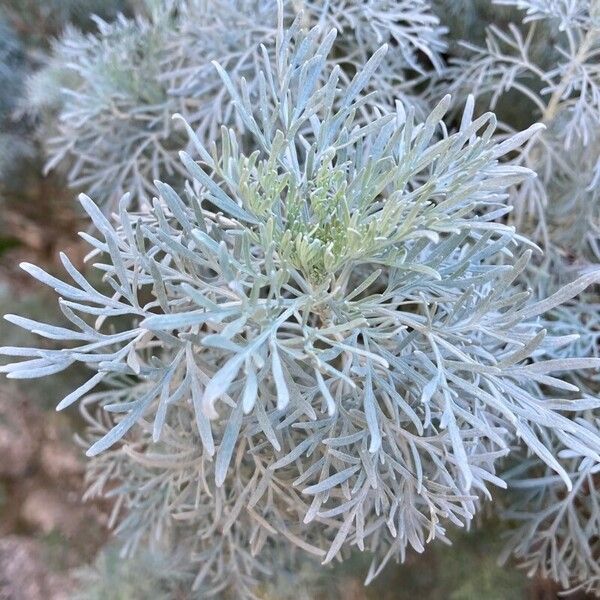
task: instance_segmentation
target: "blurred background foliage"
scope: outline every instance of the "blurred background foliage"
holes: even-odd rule
[[[26,383],[0,381],[0,596],[2,600],[55,600],[71,598],[82,600],[186,599],[185,587],[170,567],[173,557],[146,555],[124,561],[110,541],[107,526],[110,502],[82,503],[84,455],[75,438],[82,425],[74,414],[54,413],[55,401],[74,387],[70,370],[68,383],[62,375]],[[17,266],[23,260],[58,270],[57,248],[65,249],[79,267],[84,261],[76,233],[83,225],[74,200],[77,191],[69,188],[60,172],[44,175],[36,118],[26,107],[23,98],[33,75],[49,65],[49,48],[67,26],[86,32],[96,29],[91,14],[110,22],[121,13],[130,16],[148,7],[139,0],[0,0],[0,302],[4,314],[17,311],[43,321],[60,322],[57,306],[46,289],[33,283]],[[547,599],[559,598],[555,584],[527,577],[513,566],[497,566],[504,536],[501,524],[489,521],[486,526],[460,536],[451,548],[435,543],[424,556],[411,555],[403,566],[392,565],[367,589],[361,584],[369,565],[369,556],[359,556],[343,565],[323,572],[318,565],[307,563],[296,572],[286,573],[260,591],[266,600],[322,600],[334,598],[349,600],[411,600],[417,597],[432,600],[498,600],[522,598]],[[467,36],[478,44],[484,40],[485,24],[510,22],[511,10],[475,0],[435,1],[437,8],[445,13],[451,48],[459,52],[457,40]],[[0,336],[4,345],[28,345],[27,335],[1,321]],[[39,100],[49,105],[54,100],[49,95]],[[584,598],[583,593],[569,598]]]

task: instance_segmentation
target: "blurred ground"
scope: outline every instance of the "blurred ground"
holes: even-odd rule
[[[105,516],[98,506],[82,503],[84,463],[83,452],[74,441],[74,434],[79,424],[75,415],[57,413],[52,406],[73,384],[72,373],[42,381],[19,382],[2,379],[0,383],[0,600],[59,600],[71,598],[74,586],[71,570],[92,560],[98,548],[106,540]],[[5,187],[0,208],[0,307],[3,313],[16,312],[43,320],[59,319],[54,296],[18,269],[20,261],[30,261],[52,267],[57,265],[57,247],[64,247],[77,258],[76,228],[78,219],[71,208],[72,194],[64,191],[55,178],[45,179],[35,174],[22,175],[24,185],[18,195]],[[27,344],[31,336],[2,320],[0,324],[1,345]]]

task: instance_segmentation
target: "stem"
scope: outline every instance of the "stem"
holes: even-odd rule
[[[555,117],[563,95],[568,86],[571,82],[577,69],[585,61],[586,55],[590,49],[595,39],[598,29],[592,28],[586,34],[574,59],[569,66],[558,86],[552,95],[543,114],[542,123],[549,123]]]

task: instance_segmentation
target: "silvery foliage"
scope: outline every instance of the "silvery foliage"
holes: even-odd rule
[[[581,588],[596,595],[600,593],[599,547],[597,534],[600,521],[597,484],[600,467],[597,461],[585,457],[580,453],[563,451],[556,437],[550,437],[548,441],[572,481],[573,487],[568,493],[560,489],[553,473],[523,455],[520,468],[505,473],[511,492],[504,516],[514,529],[506,545],[505,560],[512,552],[531,575],[537,574],[554,579],[564,588]],[[542,324],[554,335],[565,332],[577,333],[579,338],[556,353],[557,359],[571,359],[583,356],[600,356],[600,298],[597,285],[570,302],[549,312]],[[597,372],[573,371],[566,377],[563,395],[583,395],[589,398],[598,398],[600,379]],[[573,415],[576,420],[597,431],[599,424],[597,411],[584,410]],[[568,270],[556,260],[550,266],[559,276],[568,277]],[[546,391],[548,402],[552,403],[555,394]],[[555,286],[557,277],[553,277],[550,284]]]
[[[495,0],[495,4],[502,5],[514,6],[527,12],[523,22],[530,22],[543,19],[552,19],[557,21],[561,30],[565,30],[573,26],[587,26],[591,17],[598,17],[598,6],[596,0]]]
[[[511,198],[515,206],[514,222],[546,248],[557,245],[570,248],[578,254],[589,251],[595,263],[600,257],[598,239],[600,232],[600,33],[600,4],[595,0],[575,1],[569,0],[502,0],[499,4],[526,8],[521,26],[513,24],[504,30],[492,25],[488,29],[485,46],[477,46],[464,42],[467,54],[452,61],[439,84],[444,94],[449,89],[458,99],[471,93],[492,110],[508,92],[518,95],[512,102],[522,109],[521,114],[532,114],[532,119],[546,124],[547,130],[526,145],[520,159],[523,165],[536,171],[539,177],[523,184]],[[548,39],[557,40],[553,46],[548,45]]]
[[[548,439],[549,443],[555,442],[554,453],[559,457],[572,482],[572,487],[568,492],[558,477],[539,463],[523,455],[519,467],[507,473],[514,500],[504,516],[516,524],[508,541],[504,559],[512,552],[531,576],[538,574],[556,580],[563,588],[581,589],[597,595],[600,588],[600,565],[598,561],[600,550],[598,535],[600,524],[600,505],[598,483],[600,463],[578,452],[565,452],[554,439]],[[582,413],[579,417],[582,423],[589,422],[596,432],[600,424],[591,413]]]
[[[586,457],[581,453],[564,451],[554,436],[547,441],[571,478],[574,487],[568,493],[560,489],[554,474],[523,454],[520,466],[504,475],[508,481],[511,492],[504,516],[514,528],[506,547],[505,560],[512,552],[530,575],[538,574],[554,579],[564,588],[583,589],[596,595],[600,593],[599,547],[597,534],[600,521],[597,486],[600,463]],[[597,285],[568,303],[549,312],[542,324],[554,335],[569,332],[579,336],[575,341],[556,352],[556,359],[570,359],[583,356],[600,356],[600,298]],[[579,394],[592,398],[598,398],[600,379],[597,372],[573,371],[566,377],[564,390],[567,395]],[[549,283],[544,277],[540,287],[546,290],[560,279],[567,280],[570,270],[556,260],[549,264],[555,275]],[[574,414],[574,418],[597,431],[599,426],[597,411],[585,410]],[[553,402],[553,394],[546,391],[549,402]]]
[[[176,156],[183,143],[181,128],[169,118],[175,113],[183,114],[205,144],[216,136],[221,123],[243,128],[211,62],[218,59],[235,80],[245,78],[250,96],[257,101],[261,92],[258,66],[262,60],[262,46],[272,49],[277,30],[277,1],[266,0],[162,0],[134,19],[121,18],[110,23],[97,19],[98,33],[85,35],[72,28],[55,44],[51,63],[34,78],[31,96],[32,109],[50,111],[49,126],[43,133],[49,158],[47,169],[67,164],[70,183],[104,199],[110,211],[124,192],[129,191],[138,205],[151,197],[155,178],[182,185],[185,178]],[[411,96],[407,73],[423,76],[431,69],[442,70],[443,33],[426,0],[362,0],[358,2],[343,0],[286,0],[284,20],[288,25],[302,8],[307,28],[318,24],[325,32],[333,26],[340,30],[334,60],[342,66],[342,79],[350,80],[358,67],[382,44],[390,41],[394,45],[372,83],[380,91],[379,106],[392,107],[396,97]],[[54,106],[43,106],[47,97],[59,99]],[[371,113],[364,106],[365,119]]]
[[[184,122],[199,162],[183,151],[180,162],[194,181],[182,195],[158,180],[151,210],[130,213],[126,195],[112,224],[87,195],[80,200],[99,234],[82,233],[106,285],[95,288],[64,255],[61,260],[72,281],[67,283],[27,263],[22,268],[61,295],[60,306],[71,327],[55,326],[12,315],[6,319],[50,339],[67,342],[63,348],[2,348],[2,353],[27,359],[1,367],[12,378],[42,377],[82,362],[92,370],[91,379],[58,403],[61,410],[81,399],[104,410],[93,431],[91,490],[101,491],[112,478],[121,484],[112,492],[127,512],[120,526],[131,546],[147,538],[183,537],[200,564],[195,587],[219,590],[234,584],[247,596],[266,561],[255,556],[282,542],[313,554],[326,564],[357,546],[374,554],[369,580],[392,558],[403,559],[408,546],[420,552],[432,538],[446,539],[447,526],[468,524],[491,486],[505,487],[496,471],[518,438],[572,491],[571,474],[557,461],[555,447],[588,461],[600,461],[600,436],[587,422],[567,418],[572,411],[594,410],[599,400],[585,395],[549,401],[542,389],[566,389],[557,373],[598,368],[600,358],[555,358],[574,335],[547,335],[539,319],[599,280],[598,272],[586,273],[548,297],[533,302],[517,280],[530,261],[529,241],[498,221],[508,213],[507,191],[533,175],[527,168],[500,161],[541,133],[537,125],[497,143],[493,113],[474,118],[474,98],[468,97],[457,132],[449,133],[443,119],[452,101],[446,96],[422,122],[401,105],[364,125],[359,114],[371,97],[363,95],[385,57],[386,47],[379,48],[348,84],[327,58],[335,43],[335,31],[323,35],[319,26],[301,35],[302,15],[287,30],[279,29],[273,54],[264,53],[258,106],[219,64],[215,65],[246,129],[244,136],[222,127],[220,141],[207,148]],[[214,531],[226,531],[216,551]]]
[[[538,177],[520,184],[510,196],[516,207],[512,221],[545,249],[545,255],[522,274],[523,283],[534,288],[536,296],[542,297],[575,280],[580,274],[597,270],[600,257],[600,4],[596,1],[546,0],[502,0],[497,3],[525,10],[519,15],[523,23],[502,29],[491,25],[484,47],[464,44],[466,52],[442,75],[456,94],[475,93],[481,106],[494,106],[510,93],[521,115],[530,113],[548,127],[543,133],[527,143],[517,163],[536,170]],[[522,522],[515,530],[508,548],[521,558],[531,574],[539,572],[556,580],[565,587],[582,587],[600,594],[597,500],[594,496],[598,478],[598,463],[578,453],[560,451],[560,441],[552,436],[547,440],[574,484],[569,494],[557,487],[557,479],[539,464],[523,458],[523,466],[506,475],[514,491],[507,517]],[[600,350],[600,297],[596,286],[579,294],[575,299],[547,313],[542,322],[550,334],[578,333],[580,338],[554,353],[561,360],[598,354]],[[597,373],[572,371],[566,379],[563,393],[544,390],[550,403],[556,395],[580,394],[590,398],[598,398],[600,386]],[[588,410],[574,415],[575,419],[597,429],[597,420]],[[510,131],[511,119],[509,114],[504,127]]]
[[[28,98],[28,84],[40,63],[45,62],[49,37],[58,35],[72,23],[84,28],[91,22],[90,13],[100,13],[107,18],[112,17],[126,6],[123,0],[4,0],[0,7],[0,183],[3,187],[2,192],[10,190],[10,195],[18,187],[16,174],[22,175],[24,169],[30,168],[44,158],[40,154],[40,138],[44,135],[37,136],[37,121],[30,115],[42,100],[45,107],[57,84],[53,78],[56,74],[56,69],[45,70],[40,78],[40,94],[38,98]]]
[[[185,141],[184,135],[173,127],[171,120],[172,113],[182,109],[178,100],[171,97],[160,80],[166,42],[171,34],[168,21],[159,14],[152,18],[127,19],[122,16],[112,23],[96,18],[98,34],[83,33],[71,27],[54,46],[52,62],[34,78],[30,85],[30,106],[34,109],[58,107],[58,114],[50,119],[49,130],[43,130],[48,157],[47,172],[60,163],[67,164],[69,181],[75,186],[84,187],[91,193],[110,197],[127,189],[138,197],[144,197],[150,192],[152,179],[159,177],[169,180],[183,177],[182,167],[177,159],[177,152]]]
[[[301,525],[298,509],[304,505],[285,479],[280,478],[269,469],[275,461],[270,447],[253,440],[251,435],[241,436],[235,448],[231,466],[220,487],[214,485],[216,461],[204,451],[199,441],[192,407],[182,403],[171,408],[159,444],[153,441],[151,423],[138,430],[123,450],[110,449],[90,462],[86,478],[89,485],[85,498],[112,497],[116,500],[112,518],[117,534],[124,542],[123,553],[135,556],[149,550],[151,555],[170,556],[176,551],[178,558],[171,567],[195,598],[222,597],[227,591],[237,598],[256,598],[259,585],[299,568],[298,551],[323,557],[323,550],[314,544],[326,541],[317,529],[322,524]],[[113,424],[105,413],[93,412],[93,404],[98,400],[105,403],[107,398],[86,397],[85,415],[90,425],[87,440],[94,440],[106,434]]]

